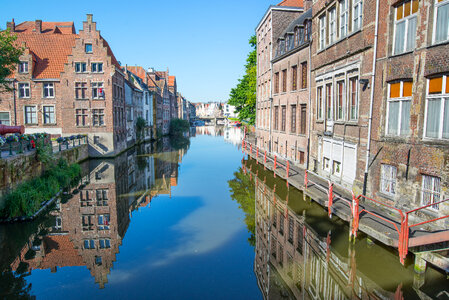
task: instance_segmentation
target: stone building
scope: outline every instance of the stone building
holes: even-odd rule
[[[276,5],[270,6],[256,28],[257,48],[257,81],[256,104],[256,134],[257,144],[260,148],[271,152],[274,143],[271,136],[273,128],[273,122],[272,118],[273,114],[272,66],[272,60],[275,56],[274,51],[276,42],[283,32],[292,21],[298,18],[303,11],[303,0],[285,0]]]
[[[306,166],[308,142],[308,119],[310,103],[310,82],[309,70],[311,53],[310,52],[311,24],[312,10],[310,9],[303,13],[288,26],[279,37],[275,43],[274,49],[275,49],[274,57],[272,61],[273,85],[272,99],[271,103],[272,109],[272,115],[271,146],[272,152],[279,156],[301,165]],[[261,145],[265,144],[263,135],[259,141]],[[263,114],[264,109],[260,108],[258,113]],[[260,117],[259,125],[261,128],[262,124]]]
[[[0,94],[0,110],[2,118],[10,117],[9,124],[24,125],[27,133],[46,132],[56,136],[67,136],[87,133],[89,141],[89,156],[113,156],[126,148],[126,137],[124,117],[124,77],[119,65],[109,45],[97,29],[92,15],[88,14],[82,30],[76,35],[73,22],[43,22],[39,20],[22,23],[16,26],[13,20],[6,25],[17,35],[17,43],[25,48],[25,52],[20,58],[20,63],[10,80],[14,88],[13,92]]]

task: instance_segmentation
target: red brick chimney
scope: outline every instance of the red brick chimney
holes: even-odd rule
[[[15,30],[15,24],[14,17],[11,22],[7,22],[7,28],[9,28],[11,32],[14,32]]]
[[[35,22],[35,26],[34,31],[38,33],[41,33],[42,31],[42,20],[36,20]]]

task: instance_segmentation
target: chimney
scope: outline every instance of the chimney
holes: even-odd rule
[[[155,68],[149,67],[147,71],[149,73],[154,73],[155,72],[154,69]]]
[[[11,32],[14,32],[15,30],[15,24],[14,17],[11,22],[7,22],[7,28],[9,28]]]
[[[93,22],[93,14],[89,14],[85,15],[87,16],[87,23],[90,24]]]
[[[35,22],[35,26],[34,31],[38,33],[41,33],[42,31],[42,20],[36,20]]]

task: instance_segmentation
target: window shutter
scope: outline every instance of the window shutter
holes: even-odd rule
[[[429,80],[429,94],[438,94],[442,92],[442,77],[436,77],[438,78],[433,78]]]

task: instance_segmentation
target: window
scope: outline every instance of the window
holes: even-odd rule
[[[301,108],[300,115],[301,118],[300,123],[300,131],[299,133],[304,135],[305,133],[306,135],[306,121],[307,117],[306,104],[301,104]]]
[[[412,85],[413,83],[410,81],[402,81],[398,82],[389,84],[389,94],[387,112],[387,135],[406,136],[410,133],[410,111],[411,107]]]
[[[279,232],[282,236],[284,233],[284,219],[285,219],[283,214],[281,211],[279,215],[280,216],[279,221]]]
[[[285,131],[286,129],[286,106],[282,106],[281,111],[282,114],[281,119],[281,131]]]
[[[349,10],[348,8],[349,0],[341,0],[340,3],[340,37],[344,37],[347,35],[348,31]]]
[[[95,242],[92,238],[91,240],[84,240],[84,249],[95,249]]]
[[[411,51],[415,48],[416,31],[417,21],[417,13],[419,4],[419,0],[409,0],[403,2],[395,8],[395,31],[394,50],[394,54],[399,54],[404,52]]]
[[[302,225],[300,224],[298,224],[297,229],[297,249],[300,254],[302,254],[304,235],[304,229]]]
[[[308,20],[305,22],[305,37],[303,37],[307,40],[305,41],[310,41],[311,33],[311,22],[312,21]]]
[[[329,172],[330,170],[330,159],[326,157],[323,157],[323,169]]]
[[[286,92],[287,90],[287,70],[283,70],[282,73],[282,81],[283,79],[282,86],[282,92]]]
[[[276,229],[277,223],[277,211],[275,207],[276,206],[272,206],[273,216],[273,227],[275,227]]]
[[[92,44],[85,44],[85,52],[88,53],[92,53]]]
[[[18,68],[18,72],[21,73],[28,73],[28,62],[22,61],[20,63],[19,61]]]
[[[292,70],[292,89],[293,91],[297,90],[297,66],[293,66],[291,70]]]
[[[279,241],[279,263],[282,268],[283,266],[283,247]]]
[[[319,32],[320,36],[319,41],[319,49],[324,49],[324,48],[326,44],[326,16],[324,15],[319,18]]]
[[[332,120],[332,84],[327,84],[326,87],[326,119],[328,120]]]
[[[93,202],[91,197],[90,196],[90,190],[81,190],[80,193],[80,199],[81,207],[89,207],[93,205]]]
[[[0,112],[0,124],[3,125],[10,125],[10,113],[8,112]]]
[[[358,118],[358,79],[359,78],[355,77],[349,79],[349,87],[350,91],[349,92],[349,120],[357,120]]]
[[[274,90],[274,92],[275,94],[279,93],[279,72],[278,72],[276,73],[275,74]]]
[[[334,7],[329,10],[329,44],[331,44],[336,40],[337,36],[336,37],[337,33],[336,14],[336,8]]]
[[[435,10],[436,18],[434,28],[435,33],[434,38],[435,43],[443,42],[449,40],[449,0],[436,0]]]
[[[96,73],[102,73],[103,71],[103,63],[91,63],[91,72]]]
[[[440,182],[440,178],[432,176],[426,175],[422,175],[422,198],[421,196],[423,206],[431,204],[440,202],[441,189]],[[436,204],[431,206],[429,207],[433,209],[438,209],[440,205]]]
[[[78,73],[82,73],[87,72],[87,64],[84,62],[76,62],[75,65],[75,72]]]
[[[99,241],[100,249],[106,249],[111,247],[110,239],[100,239]]]
[[[344,102],[345,94],[344,85],[344,81],[338,81],[337,84],[337,96],[335,108],[335,119],[338,120],[343,120],[344,118]]]
[[[341,176],[341,162],[335,161],[334,159],[332,167],[332,174],[335,176]]]
[[[55,116],[55,107],[53,106],[43,106],[44,124],[54,124],[56,123]]]
[[[449,139],[449,75],[427,79],[428,83],[426,103],[425,133],[425,137],[430,138],[445,139]]]
[[[95,256],[95,264],[98,265],[102,265],[102,257],[100,256]]]
[[[301,64],[301,71],[302,75],[301,87],[302,89],[306,89],[307,87],[307,62],[305,62]]]
[[[276,237],[274,236],[272,236],[271,249],[271,253],[274,258],[276,258],[277,254],[276,251],[277,253],[277,244]]]
[[[300,43],[300,29],[301,28],[297,27],[295,29],[295,45],[299,45]]]
[[[381,169],[380,190],[380,191],[388,195],[393,196],[395,195],[396,187],[397,168],[394,166],[385,164],[381,164]]]
[[[109,214],[106,214],[102,215],[98,215],[98,229],[101,230],[108,230],[110,229],[109,224],[110,220],[110,216]]]
[[[362,0],[353,0],[353,4],[352,9],[353,13],[352,14],[352,31],[356,31],[360,29],[362,24]]]
[[[76,109],[76,126],[87,126],[87,109]]]
[[[46,98],[54,98],[54,83],[44,83],[43,86],[43,97]]]
[[[93,82],[91,83],[92,89],[92,99],[104,99],[105,97],[103,85],[104,85],[103,82]]]
[[[96,190],[96,194],[97,206],[108,206],[108,190],[106,189],[98,189],[100,190]]]
[[[274,130],[278,130],[278,123],[279,111],[279,107],[277,106],[275,106],[274,113]]]
[[[322,87],[317,87],[317,120],[322,120],[323,118],[323,106],[324,108],[323,101],[323,87],[321,86]]]
[[[18,86],[19,94],[19,98],[29,98],[30,96],[30,84],[28,83],[19,83]]]
[[[288,220],[289,224],[288,235],[288,241],[292,244],[293,244],[294,228],[294,221],[292,217],[289,217]]]
[[[299,160],[300,164],[304,164],[305,162],[305,152],[303,151],[299,151]]]
[[[78,99],[87,99],[87,83],[83,82],[76,82],[75,85],[75,98]]]
[[[296,105],[291,105],[291,133],[296,133]]]
[[[94,109],[92,110],[93,120],[93,126],[104,126],[104,109]]]
[[[24,107],[25,111],[25,124],[37,124],[37,113],[36,106],[26,106]]]
[[[93,230],[93,215],[82,215],[82,231],[89,231]]]

